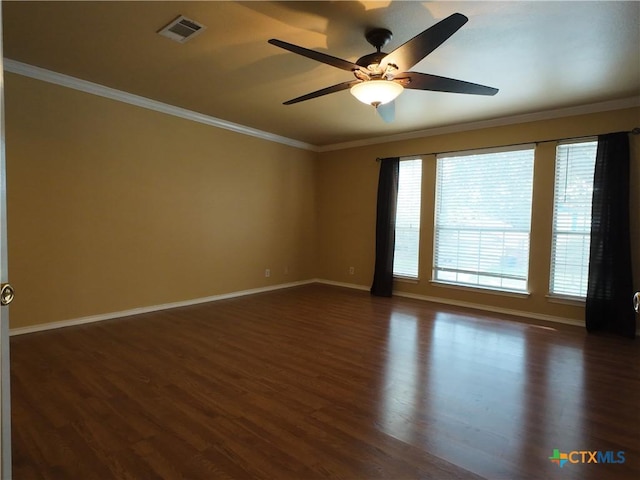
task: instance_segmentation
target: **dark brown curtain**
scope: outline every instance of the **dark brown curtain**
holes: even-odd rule
[[[630,228],[629,223],[630,213],[629,194],[630,160],[628,134],[624,132],[599,136],[594,177],[589,273],[586,303],[586,327],[589,332],[607,331],[633,338],[636,330],[635,317],[632,306],[633,288],[632,282]]]
[[[376,248],[375,267],[373,283],[370,291],[372,295],[388,297],[392,296],[393,282],[393,266],[395,242],[395,228],[397,201],[399,169],[399,158],[386,158],[381,160],[378,188],[377,203],[376,238]]]

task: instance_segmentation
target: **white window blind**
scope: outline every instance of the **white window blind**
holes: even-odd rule
[[[418,278],[420,219],[420,213],[422,174],[422,159],[408,159],[399,161],[399,178],[395,233],[395,243],[393,272],[395,277]]]
[[[555,187],[552,244],[550,291],[551,295],[585,297],[587,288],[589,260],[592,198],[597,140],[575,143],[561,143],[556,150]]]
[[[435,239],[433,280],[459,285],[519,292],[527,291],[533,175],[534,146],[524,146],[508,149],[490,150],[441,155],[437,157],[437,200],[435,220]]]

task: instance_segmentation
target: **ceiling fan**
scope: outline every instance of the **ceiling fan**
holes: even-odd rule
[[[389,53],[380,51],[392,39],[392,32],[382,28],[373,29],[366,33],[365,38],[377,51],[359,58],[355,63],[276,39],[269,39],[269,43],[292,52],[335,67],[352,72],[356,79],[318,90],[284,102],[285,106],[348,89],[361,102],[373,105],[383,120],[387,122],[393,121],[395,114],[394,100],[405,88],[410,89],[481,95],[495,95],[499,89],[454,79],[428,74],[408,71],[448,39],[468,21],[467,17],[459,13],[455,13],[437,23]]]

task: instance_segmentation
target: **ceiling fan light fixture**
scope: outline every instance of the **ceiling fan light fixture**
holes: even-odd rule
[[[390,80],[370,80],[358,83],[352,86],[350,90],[351,94],[363,103],[370,105],[376,106],[388,103],[392,101],[400,95],[405,88],[400,84]]]

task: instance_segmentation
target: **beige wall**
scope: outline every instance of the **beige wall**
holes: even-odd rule
[[[469,149],[626,130],[640,125],[640,108],[458,133],[318,154],[219,129],[8,73],[5,85],[8,192],[10,278],[19,295],[11,310],[11,327],[17,328],[187,300],[313,278],[369,286],[373,275],[376,194],[378,171],[377,157]],[[396,284],[397,291],[569,319],[583,319],[583,308],[547,301],[554,161],[554,143],[540,143],[536,151],[531,247],[530,296],[525,299],[433,286],[429,281],[431,271],[435,180],[435,156],[424,157],[420,282]],[[632,138],[632,205],[640,205],[640,135]],[[640,289],[640,208],[631,213],[635,287]],[[264,268],[271,268],[272,277],[264,278]]]
[[[321,153],[318,165],[318,200],[321,207],[318,221],[319,243],[319,277],[338,282],[369,286],[373,275],[375,243],[375,206],[379,166],[375,161],[375,157],[404,156],[427,152],[444,152],[596,134],[632,129],[640,124],[640,108],[625,110],[472,131]],[[539,143],[536,150],[531,241],[529,288],[532,294],[527,298],[516,298],[488,293],[437,286],[430,283],[432,264],[435,185],[435,156],[424,156],[420,272],[420,281],[414,284],[396,281],[395,290],[455,302],[463,302],[534,313],[539,315],[581,320],[584,314],[583,307],[549,302],[547,298],[548,288],[553,192],[555,142]],[[640,205],[640,136],[632,136],[632,205]],[[636,289],[640,288],[640,207],[632,213],[634,269]],[[355,267],[355,275],[349,275],[349,266]]]
[[[8,197],[9,269],[18,296],[11,309],[11,328],[73,319],[308,279],[315,275],[316,206],[315,195],[315,153],[227,131],[8,73],[5,84]],[[272,276],[265,279],[264,268],[271,268]]]

